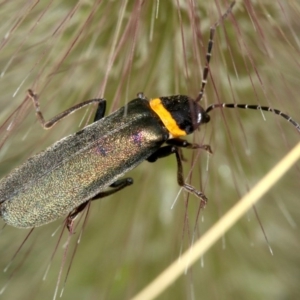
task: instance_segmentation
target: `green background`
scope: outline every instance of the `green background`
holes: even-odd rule
[[[2,3],[0,12],[1,18],[0,64],[1,68],[0,92],[0,143],[1,177],[33,155],[66,135],[77,131],[93,119],[94,107],[74,114],[49,131],[44,131],[37,122],[29,99],[25,98],[27,89],[32,87],[40,96],[41,108],[47,119],[83,100],[103,96],[108,100],[108,113],[125,104],[142,90],[148,98],[176,94],[185,94],[195,97],[199,91],[210,27],[230,4],[226,1],[80,1],[25,2],[16,0]],[[171,209],[179,189],[176,182],[176,162],[173,156],[153,164],[143,163],[129,174],[136,180],[134,185],[115,195],[92,204],[65,287],[63,299],[130,299],[172,262],[212,225],[295,145],[299,138],[297,131],[282,118],[265,113],[266,122],[259,111],[216,110],[211,113],[211,122],[189,137],[189,141],[210,144],[215,154],[208,158],[205,152],[185,151],[185,177],[192,171],[191,183],[207,195],[209,202],[205,210],[198,216],[199,200],[181,191],[175,206]],[[174,283],[159,299],[294,299],[300,296],[299,176],[299,163],[245,216],[198,262]],[[216,31],[211,70],[203,106],[218,102],[270,105],[284,111],[300,121],[299,94],[300,90],[299,31],[300,5],[295,1],[238,1],[231,16]],[[36,229],[21,249],[7,272],[0,272],[0,289],[8,284],[3,294],[3,299],[52,299],[54,292],[68,235],[65,231],[44,282],[43,277],[57,243],[62,227],[51,237],[64,220]],[[0,271],[6,267],[29,231],[6,226],[0,236]],[[81,232],[82,222],[78,217],[76,232],[71,241],[61,281],[60,292],[74,247]],[[271,256],[269,246],[274,250]]]

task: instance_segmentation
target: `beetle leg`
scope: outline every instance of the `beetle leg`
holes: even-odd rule
[[[180,139],[171,139],[166,142],[168,145],[160,148],[154,153],[147,158],[148,163],[149,162],[155,162],[157,159],[166,157],[174,153],[174,146],[178,149],[176,150],[180,156],[181,160],[185,161],[184,156],[183,158],[182,152],[180,148],[195,149],[203,149],[212,155],[212,151],[210,145],[200,145],[193,143],[189,143],[188,141]]]
[[[183,174],[182,161],[182,155],[180,147],[179,149],[179,144],[182,143],[181,147],[184,147],[194,149],[202,148],[211,153],[211,150],[209,145],[202,145],[202,146],[195,144],[191,144],[183,140],[176,139],[174,143],[177,143],[178,146],[176,146],[168,145],[160,148],[146,160],[150,161],[148,162],[155,162],[158,158],[162,158],[172,154],[175,153],[177,162],[177,181],[179,185],[189,192],[193,194],[197,197],[200,198],[201,202],[200,206],[201,208],[205,207],[205,206],[207,202],[207,197],[201,192],[197,190],[192,186],[184,182]]]
[[[106,100],[104,99],[93,99],[85,101],[75,105],[68,109],[55,116],[48,121],[45,121],[44,117],[41,111],[40,112],[40,107],[38,97],[30,88],[28,91],[28,96],[32,99],[35,109],[38,120],[44,129],[48,129],[52,127],[59,121],[76,111],[90,104],[95,103],[99,103],[95,118],[100,119],[104,116],[106,104]]]
[[[100,199],[115,193],[119,191],[124,188],[133,184],[133,179],[129,177],[118,180],[109,186],[113,189],[99,193],[87,201],[81,204],[70,212],[66,220],[66,226],[69,232],[72,233],[73,231],[73,224],[75,219],[78,215],[79,213],[83,211],[90,201],[92,201]]]
[[[187,141],[182,139],[178,139],[179,138],[175,139],[171,139],[165,142],[170,145],[172,145],[178,147],[192,149],[203,149],[209,153],[211,154],[213,153],[211,149],[210,145],[199,145],[195,143],[190,143]]]
[[[106,106],[106,102],[105,100],[101,99],[97,99],[99,100],[103,100],[104,101],[99,102],[97,110],[94,118],[94,122],[95,122],[103,118],[105,114]]]
[[[183,173],[182,163],[179,150],[177,147],[173,147],[175,148],[174,151],[176,156],[177,164],[177,181],[179,185],[189,192],[193,194],[201,200],[200,207],[200,208],[204,208],[208,200],[206,196],[201,192],[197,190],[192,186],[184,182]]]
[[[137,95],[137,97],[141,99],[148,100],[148,99],[144,94],[143,92],[138,92]]]
[[[133,179],[130,177],[126,177],[128,178],[123,178],[116,181],[112,184],[109,186],[114,189],[112,189],[107,191],[101,192],[89,200],[93,201],[110,195],[123,189],[124,188],[133,184]]]
[[[147,161],[153,163],[151,162],[155,162],[157,159],[166,157],[174,153],[174,146],[168,145],[169,146],[164,146],[160,148],[155,152],[147,158]]]
[[[73,227],[74,221],[80,212],[82,212],[85,208],[88,205],[89,201],[87,201],[81,204],[77,207],[74,209],[73,209],[71,213],[69,213],[68,217],[66,219],[66,226],[69,232],[72,233],[73,233]]]

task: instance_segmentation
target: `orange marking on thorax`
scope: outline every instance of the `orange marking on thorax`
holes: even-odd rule
[[[187,135],[186,134],[185,130],[180,129],[176,122],[176,121],[172,116],[170,112],[164,107],[160,99],[161,98],[150,99],[150,106],[153,111],[157,114],[167,129],[172,136],[174,138]]]

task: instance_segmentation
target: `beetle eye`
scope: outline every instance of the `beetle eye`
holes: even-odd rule
[[[202,116],[202,123],[208,123],[210,121],[210,117],[207,113],[203,113]]]
[[[204,109],[200,106],[198,106],[197,109],[198,111],[196,115],[195,113],[195,117],[196,121],[195,127],[199,127],[201,124],[208,123],[210,121],[210,117]]]

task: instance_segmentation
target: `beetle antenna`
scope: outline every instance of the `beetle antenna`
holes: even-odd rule
[[[199,93],[195,101],[198,102],[203,98],[203,96],[205,89],[209,72],[209,65],[212,54],[213,42],[216,28],[224,21],[231,12],[234,5],[235,5],[235,1],[233,1],[230,5],[230,6],[227,10],[220,18],[210,29],[210,35],[207,49],[206,58],[206,64],[203,71],[202,80],[202,85]]]
[[[257,110],[268,111],[278,115],[282,117],[292,124],[298,131],[299,133],[300,131],[300,124],[295,121],[288,115],[277,109],[274,109],[270,107],[266,106],[255,105],[241,104],[235,104],[233,103],[229,104],[225,103],[221,103],[219,104],[213,104],[209,106],[206,110],[206,113],[208,113],[212,110],[216,108],[233,108],[250,109]]]

